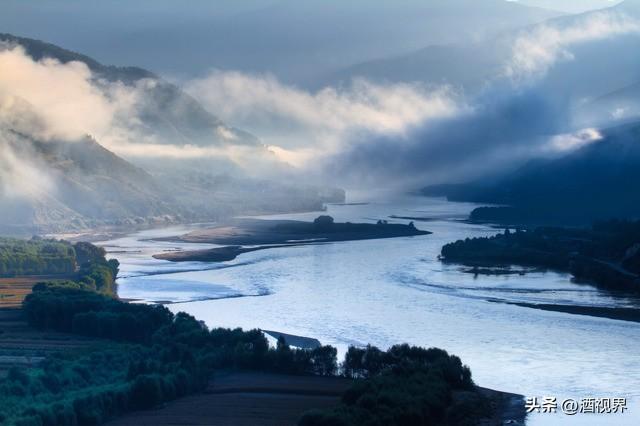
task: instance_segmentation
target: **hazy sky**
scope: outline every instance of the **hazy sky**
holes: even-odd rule
[[[540,7],[570,13],[578,13],[596,9],[606,8],[621,2],[621,0],[513,0],[527,5]]]
[[[174,0],[40,0],[36,1],[2,0],[0,4],[0,31],[43,40],[89,55],[102,62],[117,65],[137,65],[179,80],[201,75],[213,68],[251,72],[270,72],[292,83],[303,85],[329,72],[364,61],[406,53],[431,45],[439,45],[467,41],[541,22],[558,14],[522,6],[502,0],[244,0],[191,0],[185,3]]]
[[[143,9],[140,4],[115,0],[91,3],[96,10],[77,0],[35,3],[12,0],[1,0],[0,30],[47,40],[96,57],[107,63],[142,65],[169,75],[179,66],[197,73],[178,80],[182,87],[227,124],[253,132],[279,158],[318,176],[327,176],[358,185],[397,182],[408,186],[465,177],[556,150],[592,142],[597,130],[574,126],[574,108],[639,82],[640,62],[636,54],[640,44],[640,0],[627,0],[629,7],[577,16],[566,16],[501,0],[402,0],[402,4],[385,0],[256,0],[242,12],[230,1],[198,20],[193,9],[175,9],[176,1],[158,0],[158,8]],[[121,124],[118,118],[136,116],[137,94],[117,87],[94,87],[85,68],[71,65],[54,67],[60,79],[68,77],[65,96],[54,97],[67,103],[41,113],[47,132],[56,135],[73,130],[73,134],[88,132],[124,156],[131,153],[121,149],[131,141],[148,143]],[[354,73],[352,81],[336,81],[320,87],[305,86],[296,79],[310,70],[339,68],[369,56],[389,58],[393,66],[398,54],[436,44],[439,60],[422,70],[420,62],[400,62],[400,67],[416,66],[420,74],[441,66],[444,76],[461,69],[481,75],[481,90],[468,93],[462,80],[370,80]],[[49,105],[48,92],[35,84],[16,84],[31,75],[46,86],[54,64],[37,64],[15,52],[5,57],[12,60],[15,80],[6,79],[6,90],[26,89],[17,94],[34,106]],[[190,151],[202,157],[209,152],[188,150],[177,143],[162,151],[181,159]],[[459,54],[460,44],[491,60],[487,67],[473,55]],[[95,114],[82,116],[83,122],[59,114],[90,109]],[[203,11],[219,3],[193,0]],[[593,6],[614,6],[614,1],[591,0]],[[571,0],[552,2],[571,8]],[[604,115],[619,114],[617,107]],[[546,0],[525,0],[538,5]],[[500,55],[481,54],[499,50]]]

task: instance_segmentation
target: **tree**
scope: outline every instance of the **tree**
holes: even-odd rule
[[[314,220],[314,224],[316,228],[318,228],[325,229],[331,227],[334,223],[334,218],[328,215],[321,215]]]

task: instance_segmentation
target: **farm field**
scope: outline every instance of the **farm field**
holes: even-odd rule
[[[337,405],[342,394],[353,382],[348,379],[331,377],[301,376],[253,372],[229,372],[214,375],[204,393],[179,399],[159,409],[131,413],[108,423],[109,426],[165,426],[181,424],[216,426],[252,426],[256,425],[273,426],[295,425],[301,414],[309,410],[327,408]]]
[[[69,351],[88,348],[101,344],[101,340],[86,338],[69,334],[46,331],[39,331],[28,326],[22,310],[15,308],[2,308],[0,312],[0,378],[4,377],[9,369],[14,366],[23,366],[30,367],[36,365],[52,353]]]
[[[69,275],[39,275],[37,276],[25,276],[4,278],[0,278],[0,309],[5,308],[19,308],[21,305],[25,297],[31,292],[32,288],[36,283],[46,281],[66,280],[75,278],[75,276]]]

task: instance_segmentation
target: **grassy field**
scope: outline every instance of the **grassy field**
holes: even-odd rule
[[[36,283],[46,281],[54,281],[59,280],[74,279],[76,276],[58,275],[51,276],[25,276],[5,278],[0,278],[0,309],[5,308],[19,308],[21,305],[24,298],[30,293],[32,288]]]
[[[353,383],[349,379],[313,376],[298,376],[253,372],[233,372],[214,375],[206,391],[202,394],[186,397],[170,403],[160,409],[135,412],[107,423],[110,426],[158,426],[181,425],[233,426],[280,426],[295,425],[302,413],[311,409],[332,407],[338,403],[341,395]]]

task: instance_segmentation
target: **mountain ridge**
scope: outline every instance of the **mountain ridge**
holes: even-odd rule
[[[27,54],[36,62],[45,58],[52,58],[64,64],[74,61],[82,62],[90,69],[94,77],[106,79],[111,82],[122,82],[130,87],[143,80],[151,80],[157,83],[153,85],[147,85],[143,88],[146,102],[142,107],[140,117],[146,129],[153,129],[160,143],[172,143],[176,138],[184,143],[199,146],[224,145],[228,142],[219,136],[219,130],[223,129],[231,133],[234,143],[259,146],[260,142],[256,137],[248,132],[228,126],[217,117],[209,112],[197,101],[174,84],[167,82],[155,73],[139,67],[124,67],[105,65],[86,55],[69,50],[47,42],[0,32],[0,42],[22,46]]]
[[[0,163],[13,167],[0,172],[0,231],[10,234],[24,234],[62,232],[106,227],[125,227],[182,222],[209,221],[236,214],[280,213],[284,212],[321,209],[323,200],[344,201],[344,192],[292,182],[280,183],[241,176],[227,176],[219,162],[202,157],[200,170],[191,170],[191,163],[178,159],[161,161],[151,156],[148,163],[156,168],[141,167],[102,145],[90,135],[74,140],[40,136],[37,128],[43,122],[32,104],[9,92],[9,101],[0,115]],[[142,78],[161,83],[145,85],[148,104],[137,116],[124,119],[140,119],[148,132],[164,133],[165,143],[173,144],[178,151],[187,145],[210,147],[224,147],[232,144],[249,147],[255,155],[269,156],[269,152],[253,135],[227,126],[176,86],[159,79],[155,74],[139,68],[106,66],[88,57],[48,43],[0,34],[5,43],[20,44],[33,60],[52,58],[64,63],[79,61],[87,64],[94,79],[110,79],[121,83],[136,84]],[[232,132],[233,140],[216,140],[211,135],[221,127]],[[277,160],[268,158],[275,166]],[[177,170],[168,173],[172,166]]]
[[[601,130],[602,139],[558,158],[533,160],[514,172],[488,180],[480,180],[467,184],[430,187],[423,189],[424,195],[447,196],[450,200],[497,204],[510,207],[494,207],[478,209],[472,217],[480,221],[546,225],[583,225],[602,220],[640,217],[640,194],[631,183],[640,180],[640,121],[630,123]]]

